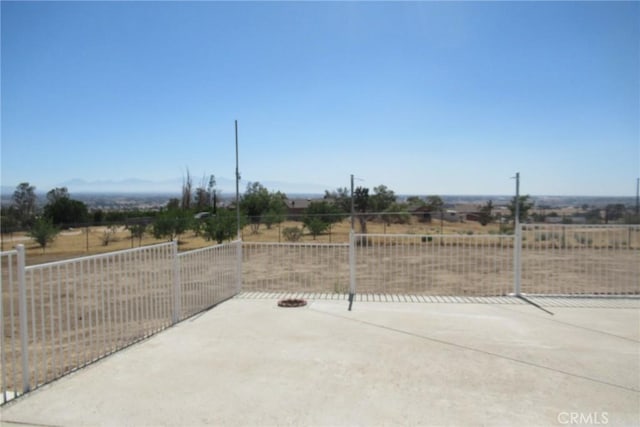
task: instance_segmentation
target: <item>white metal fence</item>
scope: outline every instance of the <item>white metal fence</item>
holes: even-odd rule
[[[22,313],[26,313],[24,295],[21,296],[19,285],[23,281],[24,265],[24,251],[13,250],[0,253],[0,295],[2,295],[2,304],[0,304],[0,403],[4,403],[14,397],[29,385],[24,383],[21,375],[23,363],[22,355],[26,353],[23,346],[27,344],[26,340],[21,339],[21,334],[27,330],[20,327]],[[9,383],[13,386],[8,387]],[[24,322],[24,315],[22,321]]]
[[[356,234],[354,238],[355,248],[355,292],[362,294],[398,294],[452,296],[488,296],[505,295],[513,290],[513,237],[502,235],[481,236],[477,235],[393,235],[385,234],[369,235]]]
[[[528,225],[521,225],[521,292],[527,294],[557,295],[640,295],[640,225],[613,225],[609,226],[597,225]]]
[[[514,235],[428,235],[352,234],[349,244],[265,243],[233,242],[178,254],[176,242],[100,255],[25,267],[24,247],[1,253],[0,360],[0,403],[63,375],[155,333],[183,319],[208,308],[240,292],[339,294],[351,293],[450,296],[499,296],[511,294],[562,295],[640,295],[640,226],[556,226],[522,225]]]
[[[239,266],[240,242],[236,242],[178,254],[175,242],[106,254],[24,267],[24,248],[2,253],[2,312],[0,357],[2,362],[0,390],[2,394],[2,403],[17,395],[51,381],[166,328],[174,323],[221,302],[238,292],[240,281]]]
[[[243,265],[242,288],[243,292],[276,292],[289,293],[293,292],[308,293],[347,293],[349,288],[349,244],[277,243],[260,243],[242,242]]]
[[[180,306],[178,320],[182,320],[231,297],[239,292],[241,284],[241,275],[239,269],[239,263],[242,249],[240,240],[227,244],[222,244],[181,253],[176,256],[180,266],[180,276],[178,281],[180,285]]]

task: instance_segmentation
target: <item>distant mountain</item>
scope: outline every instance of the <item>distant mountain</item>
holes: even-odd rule
[[[59,185],[67,187],[70,193],[89,192],[94,193],[107,192],[111,193],[115,192],[120,193],[180,193],[183,183],[183,178],[176,178],[159,181],[146,180],[134,178],[122,180],[110,180],[88,181],[80,179],[75,179],[64,182]],[[321,185],[305,183],[295,183],[276,181],[258,181],[271,191],[281,191],[287,193],[323,193],[327,187]],[[226,194],[235,193],[235,180],[222,177],[216,177],[216,186],[218,190]],[[240,193],[244,192],[249,181],[240,180]],[[199,179],[193,178],[193,188],[200,185]]]
[[[182,183],[181,179],[169,179],[161,181],[154,181],[135,178],[131,178],[120,180],[101,180],[89,181],[78,178],[59,183],[57,187],[67,187],[71,194],[78,193],[163,193],[172,192],[179,193]]]
[[[183,184],[183,177],[178,177],[157,181],[134,178],[130,178],[119,180],[95,180],[91,181],[79,178],[71,179],[46,188],[36,184],[36,194],[44,194],[55,187],[67,187],[70,194],[87,193],[97,194],[102,193],[114,193],[123,194],[160,193],[179,194]],[[323,194],[325,189],[330,189],[329,186],[307,183],[295,183],[279,181],[247,180],[240,180],[240,192],[244,193],[249,181],[258,181],[271,191],[281,191],[285,193],[318,193]],[[223,177],[216,177],[216,188],[224,194],[235,194],[235,180]],[[0,192],[5,196],[11,196],[17,187],[3,185]],[[201,184],[199,178],[193,177],[193,188]]]

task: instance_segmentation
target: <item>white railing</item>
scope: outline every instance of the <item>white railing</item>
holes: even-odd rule
[[[29,384],[35,387],[53,380],[170,326],[174,315],[173,292],[175,285],[173,277],[174,269],[172,262],[175,243],[168,243],[118,252],[30,266],[25,269],[25,277],[28,319],[27,324],[30,339],[29,352]]]
[[[180,315],[178,320],[184,319],[213,306],[237,294],[239,290],[239,281],[237,265],[238,261],[238,250],[241,245],[240,240],[230,243],[213,246],[181,253],[177,255],[180,266]]]
[[[640,295],[640,226],[636,225],[521,225],[522,240],[521,251],[521,292],[525,294],[560,295]]]
[[[513,290],[513,236],[497,235],[418,235],[356,234],[354,238],[355,242],[355,283],[353,287],[358,294],[392,294],[458,296],[487,296],[506,295]]]
[[[0,389],[3,403],[16,396],[49,382],[156,333],[177,322],[233,296],[239,289],[238,265],[240,241],[178,254],[176,242],[162,244],[105,254],[24,267],[24,248],[2,253],[2,309],[0,313],[2,338],[0,353],[2,365],[0,373]]]
[[[243,242],[242,247],[243,260],[242,285],[243,292],[264,292],[333,293],[347,293],[349,285],[349,244],[299,243],[263,243]]]
[[[0,252],[0,294],[2,298],[2,304],[0,304],[0,403],[4,403],[28,390],[28,384],[24,384],[23,372],[26,364],[23,355],[25,355],[24,347],[27,342],[25,338],[26,328],[22,326],[25,322],[24,310],[25,300],[24,293],[20,291],[20,284],[23,280],[25,258],[23,246],[18,249],[4,252]]]
[[[557,295],[640,295],[640,226],[556,226],[522,225],[514,235],[423,235],[351,234],[349,244],[283,243],[252,243],[237,241],[178,254],[176,242],[63,261],[25,267],[24,247],[1,253],[0,360],[0,403],[57,378],[151,335],[179,321],[211,307],[241,292],[340,294],[393,294],[449,296],[499,296],[512,294]]]

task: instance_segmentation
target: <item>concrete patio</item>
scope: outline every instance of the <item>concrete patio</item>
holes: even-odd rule
[[[482,303],[368,302],[357,301],[349,312],[345,300],[311,299],[305,308],[279,308],[273,298],[237,297],[146,340],[39,389],[0,408],[2,426],[188,426],[213,425],[551,425],[584,424],[640,425],[640,312],[637,299],[623,308],[548,306],[542,308],[520,301],[509,304]]]

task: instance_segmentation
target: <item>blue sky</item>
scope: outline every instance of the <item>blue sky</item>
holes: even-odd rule
[[[640,4],[636,2],[391,2],[371,3],[347,2],[1,2],[2,186],[13,186],[26,180],[43,192],[77,178],[90,182],[135,179],[162,182],[182,178],[187,167],[197,180],[208,173],[233,180],[235,168],[234,119],[239,120],[240,168],[243,180],[271,183],[284,191],[318,191],[348,186],[350,173],[361,179],[357,184],[372,187],[382,183],[401,194],[511,194],[514,190],[513,174],[521,172],[523,193],[535,195],[633,195],[640,170]],[[228,193],[235,191],[228,183],[221,189]]]

